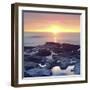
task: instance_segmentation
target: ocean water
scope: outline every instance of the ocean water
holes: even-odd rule
[[[80,45],[80,33],[56,33],[58,34],[51,33],[47,32],[49,33],[41,32],[37,33],[39,32],[24,32],[24,46],[33,46],[42,45],[46,43],[47,42],[52,42],[63,43],[67,43],[71,44]]]

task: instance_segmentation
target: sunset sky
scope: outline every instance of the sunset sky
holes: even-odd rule
[[[44,13],[30,12],[26,12],[25,10],[23,17],[24,15],[24,32],[57,32],[55,33],[60,32],[80,32],[80,15],[65,14],[60,14],[48,13]]]

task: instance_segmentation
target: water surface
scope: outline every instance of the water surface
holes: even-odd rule
[[[24,32],[24,46],[35,46],[45,44],[47,42],[53,42],[64,43],[68,43],[78,45],[80,45],[80,33],[61,33],[55,34],[51,33],[39,32],[40,33],[36,32],[38,33],[28,32]]]

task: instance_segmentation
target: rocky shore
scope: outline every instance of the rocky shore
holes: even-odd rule
[[[24,45],[24,77],[34,77],[49,76],[54,76],[52,68],[54,68],[56,66],[60,67],[61,72],[67,70],[67,69],[69,66],[73,66],[73,68],[69,71],[72,72],[74,73],[72,74],[80,74],[80,45],[76,45],[65,43],[62,44],[58,43],[51,42],[47,42],[43,45],[41,45],[33,47],[25,47]],[[60,73],[57,75],[67,75],[67,72],[63,72],[65,73]]]

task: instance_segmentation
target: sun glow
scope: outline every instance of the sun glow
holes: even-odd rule
[[[49,27],[50,32],[52,33],[54,42],[57,42],[58,38],[58,34],[60,33],[60,26],[52,25],[54,26]]]
[[[40,29],[42,28],[36,29],[32,29],[34,28],[30,29],[28,28],[27,27],[26,32],[49,32],[54,34],[63,33],[76,33],[81,32],[79,30],[75,28],[71,29],[66,27],[62,27],[62,26],[55,24],[57,25],[53,24],[45,28]]]
[[[57,29],[53,29],[52,32],[54,34],[58,34],[59,32],[59,30]]]
[[[60,33],[60,27],[58,26],[54,26],[56,25],[50,27],[50,32],[54,33],[52,34],[56,34]]]

